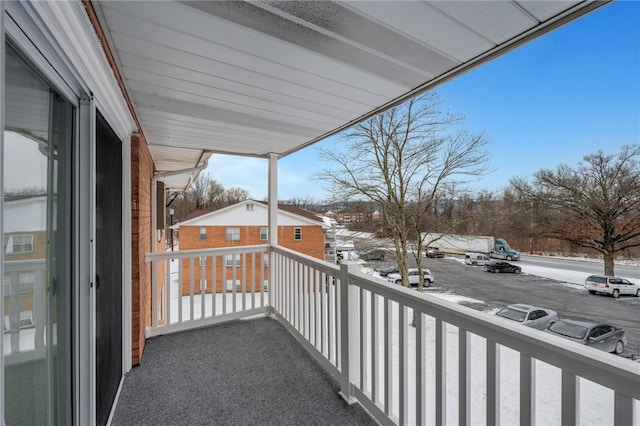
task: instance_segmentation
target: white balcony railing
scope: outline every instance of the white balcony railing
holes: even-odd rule
[[[223,293],[237,301],[233,308],[206,311],[204,307],[196,308],[206,293],[180,292],[187,288],[194,288],[195,280],[191,279],[187,287],[183,282],[172,290],[170,277],[165,282],[166,293],[173,291],[177,306],[183,306],[182,312],[165,323],[156,317],[148,336],[266,312],[277,317],[341,384],[343,398],[350,402],[358,400],[381,424],[551,424],[605,424],[636,425],[640,394],[640,365],[629,360],[586,347],[468,308],[439,299],[434,295],[391,285],[362,273],[357,265],[335,265],[280,247],[259,246],[222,250],[179,252],[147,255],[156,267],[171,257],[197,265],[197,258],[232,255],[245,257],[270,252],[270,294],[247,290],[260,287],[255,278],[242,273],[237,286]],[[164,301],[156,288],[153,300]],[[250,305],[257,298],[262,304]]]
[[[152,262],[153,273],[152,286],[152,326],[146,332],[147,337],[204,326],[249,316],[266,313],[268,304],[268,279],[265,279],[268,262],[268,245],[220,249],[190,250],[170,252],[150,253],[146,254],[146,261]]]

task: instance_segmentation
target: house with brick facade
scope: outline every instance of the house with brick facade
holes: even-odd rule
[[[268,214],[268,203],[260,201],[247,200],[218,210],[196,212],[177,225],[180,250],[190,250],[260,245],[269,244]],[[320,259],[325,259],[325,236],[327,225],[321,216],[303,209],[291,205],[279,204],[277,213],[278,233],[278,241],[280,246]],[[268,259],[265,253],[258,260],[254,256],[248,257],[237,254],[229,254],[215,258],[207,257],[205,272],[206,292],[211,293],[215,281],[216,293],[231,291],[240,284],[238,278],[243,272],[248,276],[262,276],[255,284],[254,289],[258,291],[265,287],[268,280]],[[189,262],[182,262],[182,281],[183,295],[190,292],[190,283],[191,267]],[[201,277],[201,265],[195,264],[194,269],[194,277]],[[215,276],[212,274],[215,262]]]

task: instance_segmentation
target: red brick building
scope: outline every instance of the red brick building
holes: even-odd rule
[[[182,222],[178,225],[180,250],[234,247],[269,244],[268,227],[268,207],[266,202],[247,200],[218,210],[198,212]],[[293,206],[281,204],[278,207],[278,245],[324,260],[325,250],[325,226],[322,218],[314,213]],[[268,260],[265,254],[261,260],[251,256],[243,258],[240,254],[215,257],[216,277],[216,292],[231,290],[232,276],[242,274],[241,267],[244,263],[244,273],[259,276],[262,270],[264,282],[268,280]],[[213,278],[213,259],[208,256],[205,273],[206,293],[211,293]],[[190,290],[190,265],[186,261],[182,266],[182,280],[183,294],[188,294]],[[194,265],[194,277],[201,277],[200,265]]]

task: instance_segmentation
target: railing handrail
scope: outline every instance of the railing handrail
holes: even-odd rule
[[[287,256],[293,259],[307,264],[311,263],[320,272],[336,276],[340,273],[340,266],[332,263],[298,252],[292,250],[282,246],[275,246],[270,246],[270,248],[273,252],[282,254]]]
[[[203,256],[211,256],[225,254],[244,253],[248,253],[261,251],[268,252],[270,246],[265,244],[266,245],[233,246],[218,248],[199,249],[185,250],[145,253],[145,261],[147,262],[171,259],[180,259]]]
[[[349,284],[358,286],[418,311],[442,319],[448,323],[530,356],[534,358],[621,392],[635,399],[640,399],[640,364],[634,363],[615,355],[611,354],[570,341],[557,336],[517,324],[511,324],[497,317],[441,299],[436,302],[417,296],[416,291],[402,286],[391,285],[373,280],[367,274],[349,271]],[[606,371],[601,370],[602,364],[607,365]]]

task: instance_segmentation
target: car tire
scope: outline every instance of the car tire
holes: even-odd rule
[[[640,297],[640,290],[638,290],[635,295],[636,297]]]
[[[618,289],[614,289],[612,293],[613,298],[618,298],[619,296],[619,291]]]
[[[596,294],[596,291],[594,290],[588,290],[590,294]],[[640,294],[640,291],[639,292]]]
[[[498,270],[497,268],[492,271],[495,273],[499,273],[499,268]]]
[[[519,274],[521,273],[521,269],[520,268],[516,268],[514,271],[515,274]]]
[[[618,354],[618,355],[622,353],[624,349],[624,344],[622,340],[618,340],[615,345],[614,348],[613,353]]]
[[[506,259],[508,261],[513,261],[513,258],[511,256],[507,256]]]
[[[402,285],[402,280],[397,280],[396,279],[395,284],[400,285]]]
[[[472,261],[472,266],[477,266],[477,262],[476,261]]]

